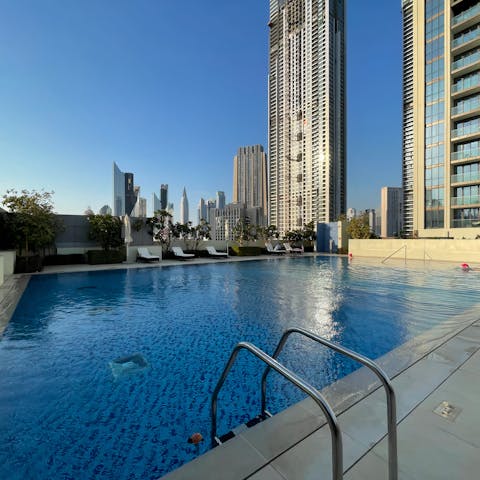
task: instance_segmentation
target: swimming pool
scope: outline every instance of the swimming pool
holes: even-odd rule
[[[271,354],[283,331],[291,325],[301,326],[375,359],[400,344],[475,304],[480,277],[454,269],[439,271],[382,268],[347,263],[346,259],[333,257],[312,257],[193,266],[37,276],[32,279],[0,342],[0,479],[155,479],[210,448],[207,440],[197,448],[186,441],[193,432],[200,432],[208,440],[210,424],[209,409],[210,396],[234,344],[242,340],[250,341]],[[260,412],[259,376],[264,368],[253,358],[242,354],[219,397],[219,433],[223,433]],[[319,389],[353,370],[355,365],[312,343],[293,337],[280,359]],[[269,377],[268,408],[275,413],[303,397],[276,374]],[[147,366],[130,361],[111,364],[117,359],[139,353]]]

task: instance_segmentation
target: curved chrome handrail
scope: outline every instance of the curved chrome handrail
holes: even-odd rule
[[[375,373],[382,383],[386,392],[387,402],[388,444],[389,466],[389,480],[397,480],[398,474],[397,441],[396,418],[396,402],[394,389],[389,378],[377,364],[368,358],[314,334],[302,328],[295,327],[286,330],[282,336],[272,357],[276,360],[283,348],[289,336],[293,333],[298,333],[305,336],[363,364]],[[266,379],[271,367],[267,366],[263,374],[261,387],[262,393],[262,414],[267,416],[266,405]]]
[[[341,432],[336,416],[328,403],[320,393],[313,387],[270,356],[254,345],[248,342],[240,342],[234,348],[226,366],[216,386],[212,396],[211,407],[211,437],[212,447],[222,443],[217,436],[216,428],[217,424],[217,400],[218,394],[223,385],[225,380],[233,365],[240,350],[245,349],[267,364],[270,371],[271,367],[313,399],[321,409],[325,415],[330,429],[332,444],[332,480],[341,480],[343,477],[343,450]]]

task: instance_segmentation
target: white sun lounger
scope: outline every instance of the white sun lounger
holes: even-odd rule
[[[211,257],[228,257],[228,253],[224,252],[219,252],[212,246],[207,246],[206,249]]]
[[[285,249],[279,248],[278,249],[278,245],[274,248],[270,242],[266,242],[265,244],[267,251],[267,253],[272,254],[283,254],[287,252]]]
[[[291,243],[284,243],[284,246],[287,252],[289,253],[293,253],[302,254],[304,251],[303,247],[299,248],[300,247],[293,247],[289,244]]]
[[[181,247],[172,247],[172,252],[173,252],[175,257],[177,257],[181,259],[186,259],[195,257],[195,255],[194,254],[190,254],[184,253]]]
[[[137,260],[150,261],[160,261],[160,257],[155,255],[153,255],[149,252],[148,248],[143,247],[139,247],[137,250]]]

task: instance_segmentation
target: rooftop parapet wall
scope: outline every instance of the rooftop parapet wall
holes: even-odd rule
[[[480,239],[476,240],[436,239],[405,239],[365,240],[351,239],[349,242],[349,253],[354,257],[375,257],[383,259],[391,255],[390,259],[425,260],[445,261],[458,262],[476,262],[480,263]]]

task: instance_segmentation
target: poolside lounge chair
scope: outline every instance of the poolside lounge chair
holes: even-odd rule
[[[207,246],[206,249],[209,254],[209,256],[219,258],[224,257],[228,257],[228,253],[226,252],[219,252],[212,246]]]
[[[285,249],[281,248],[280,244],[275,245],[275,249],[272,245],[271,242],[266,242],[265,244],[267,251],[267,253],[272,254],[283,254],[287,252]]]
[[[303,246],[301,247],[292,247],[290,243],[286,242],[288,243],[284,243],[284,246],[287,252],[287,253],[294,254],[303,254],[304,252]]]
[[[152,255],[146,247],[138,247],[137,252],[137,260],[145,261],[149,262],[150,261],[160,261],[160,257],[155,255]]]
[[[172,251],[175,257],[176,257],[183,260],[191,258],[194,258],[195,256],[194,254],[190,254],[184,253],[181,247],[172,247]]]

